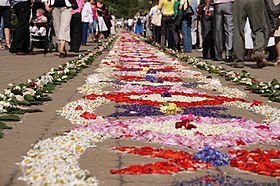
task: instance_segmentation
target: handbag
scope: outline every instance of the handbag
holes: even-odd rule
[[[195,14],[194,10],[193,9],[189,4],[189,1],[187,0],[187,4],[188,6],[186,10],[184,10],[184,16],[191,16]]]
[[[162,13],[161,15],[161,13],[155,13],[152,17],[151,23],[156,26],[161,26]]]

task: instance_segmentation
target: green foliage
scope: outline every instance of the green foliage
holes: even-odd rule
[[[20,118],[18,116],[14,115],[3,115],[5,116],[0,116],[0,121],[20,121]]]
[[[0,123],[0,129],[12,129],[12,127],[7,126],[5,123],[1,122]]]
[[[142,14],[147,13],[148,13],[150,8],[151,8],[151,5],[149,4],[150,0],[105,0],[104,2],[106,6],[109,10],[111,12],[117,17],[115,18],[120,18],[122,17],[126,19],[127,18],[133,18],[136,14],[138,12]],[[151,1],[152,2],[155,0]]]

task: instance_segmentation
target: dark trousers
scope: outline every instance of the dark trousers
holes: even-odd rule
[[[244,61],[245,51],[245,44],[244,29],[247,17],[249,18],[249,20],[252,32],[253,44],[253,49],[254,55],[263,55],[262,52],[264,50],[265,36],[265,28],[267,23],[265,21],[265,4],[263,0],[235,0],[233,10],[234,14],[234,55],[236,59],[236,61]]]
[[[87,22],[82,22],[82,45],[86,45],[87,41],[88,30],[89,28],[89,23]]]
[[[233,3],[220,3],[214,5],[214,23],[213,27],[214,29],[214,41],[215,55],[215,59],[220,60],[222,60],[223,47],[225,42],[225,53],[226,57],[232,57],[233,45]],[[223,35],[224,37],[224,43],[223,41]],[[245,0],[243,1],[248,1],[246,0]]]
[[[81,20],[81,13],[76,13],[72,15],[70,26],[70,37],[71,39],[69,43],[70,47],[70,50],[77,52],[79,51],[82,39],[82,35]]]
[[[0,16],[1,18],[3,16],[4,28],[11,28],[11,7],[9,6],[0,6]],[[0,22],[1,24],[1,19],[0,17]]]
[[[169,26],[174,38],[175,46],[179,45],[178,44],[178,36],[175,31],[175,19],[173,19],[173,16],[170,16],[162,15],[161,28],[161,44],[160,42],[161,48],[165,48],[166,46],[166,38],[168,31],[168,26]]]
[[[201,31],[202,39],[203,57],[205,59],[209,59],[214,58],[214,47],[213,30],[213,20],[211,16],[206,16],[204,12],[202,13],[201,22]],[[213,13],[212,11],[211,13]]]
[[[13,7],[18,20],[18,28],[16,29],[12,44],[10,50],[11,53],[22,52],[29,52],[30,39],[29,26],[29,22],[31,10],[30,9],[30,4],[27,2],[22,2],[18,3]]]
[[[161,28],[162,27],[158,26],[153,25],[152,28],[152,36],[154,41],[160,44],[161,32]]]

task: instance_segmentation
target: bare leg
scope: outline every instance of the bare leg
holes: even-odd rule
[[[279,67],[280,69],[280,37],[275,37],[275,45],[277,53],[277,60],[275,64],[275,66]]]
[[[10,41],[10,29],[8,28],[4,28],[5,39],[7,47],[10,49],[11,44]]]
[[[247,54],[244,59],[247,61],[251,61],[252,59],[253,49],[247,49]]]
[[[60,46],[59,57],[63,58],[67,56],[65,55],[67,55],[65,46],[66,42],[65,40],[61,40],[60,42]]]

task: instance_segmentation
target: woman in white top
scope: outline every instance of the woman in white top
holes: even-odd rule
[[[87,41],[87,37],[88,33],[89,25],[92,24],[93,20],[92,13],[91,3],[95,0],[91,0],[88,2],[86,2],[83,8],[82,13],[82,45],[86,45]]]
[[[112,24],[111,28],[111,32],[109,32],[113,35],[117,34],[116,33],[115,28],[116,19],[114,15],[112,13],[111,15],[111,19],[112,17],[111,22],[111,26]]]

